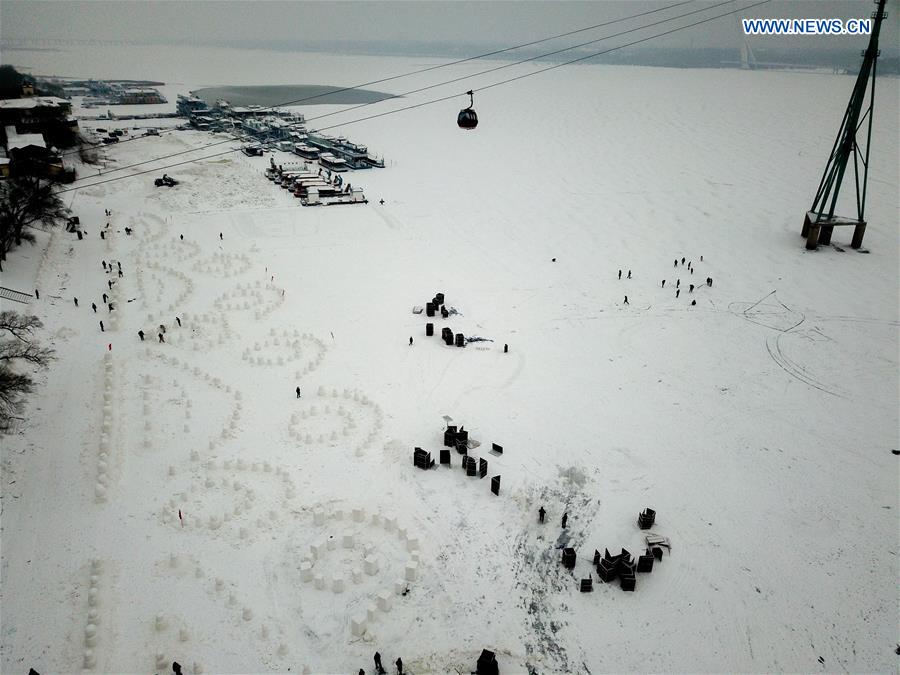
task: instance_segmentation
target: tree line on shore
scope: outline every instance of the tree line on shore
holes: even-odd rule
[[[35,243],[34,229],[54,227],[65,223],[70,213],[57,193],[58,183],[40,175],[37,171],[19,170],[16,175],[0,180],[0,273],[9,253],[21,245]],[[0,311],[0,433],[8,431],[23,412],[26,396],[33,391],[34,383],[32,375],[34,368],[46,368],[54,357],[53,349],[42,347],[35,335],[44,326],[38,316],[21,314],[10,310]],[[4,65],[0,70],[0,98],[15,98],[21,90],[23,77],[10,67]]]

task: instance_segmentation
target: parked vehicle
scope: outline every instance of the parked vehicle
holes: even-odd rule
[[[160,178],[155,179],[154,183],[156,187],[166,186],[167,187],[172,187],[178,184],[178,181],[170,177],[166,174],[162,174],[164,175]]]

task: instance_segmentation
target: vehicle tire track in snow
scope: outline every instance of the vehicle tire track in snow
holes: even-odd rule
[[[779,333],[778,335],[766,337],[766,347],[770,356],[787,374],[804,383],[827,394],[846,399],[847,396],[830,388],[824,383],[814,377],[804,368],[786,356],[781,345],[781,340],[786,333]]]
[[[399,220],[397,217],[386,212],[384,208],[373,204],[372,208],[375,212],[384,222],[390,229],[397,231],[406,231],[407,229]]]
[[[737,308],[744,303],[730,303],[729,310],[736,315],[752,323],[777,331],[774,335],[766,336],[766,348],[769,355],[776,364],[790,376],[812,387],[830,395],[846,399],[845,393],[829,385],[815,377],[811,372],[787,356],[781,342],[785,335],[790,334],[798,328],[806,321],[806,317],[803,313],[791,309],[777,298],[775,290],[765,297],[742,310]],[[770,323],[753,318],[749,313],[771,295],[782,309],[775,308],[764,315],[773,318]],[[778,319],[788,320],[779,323]],[[761,316],[762,312],[753,312]],[[780,323],[786,327],[781,327]]]

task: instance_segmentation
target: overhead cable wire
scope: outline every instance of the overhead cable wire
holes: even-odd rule
[[[303,127],[310,122],[350,112],[365,107],[404,97],[457,82],[562,53],[637,31],[736,2],[738,0],[725,0],[717,4],[692,11],[649,24],[630,29],[592,40],[488,69],[472,74],[458,77],[386,97],[376,101],[372,101],[316,116],[290,126],[287,128],[298,128]],[[104,171],[100,175],[115,173],[146,164],[189,154],[239,140],[257,140],[250,136],[238,134],[236,138],[230,138],[206,144],[196,148],[176,152]],[[88,180],[92,175],[74,181]],[[650,12],[646,12],[629,18],[633,18]]]
[[[355,85],[344,87],[273,105],[259,108],[258,112],[272,111],[281,107],[296,105],[320,98],[334,95],[404,78],[493,56],[592,30],[652,14],[690,3],[695,0],[682,0],[682,1],[659,8],[569,31],[555,35],[461,59],[431,66],[405,73],[390,76]],[[125,143],[146,138],[140,135],[120,142]],[[63,156],[73,154],[78,151],[63,152]],[[167,134],[175,130],[163,130]]]
[[[709,17],[656,34],[639,39],[574,59],[484,86],[473,91],[483,91],[501,86],[568,65],[580,62],[622,49],[647,42],[651,40],[704,24],[714,20],[766,4],[773,0],[761,0],[734,10]],[[62,189],[55,192],[57,194],[117,181],[162,170],[176,167],[237,152],[241,148],[234,148],[224,151],[159,167],[136,172],[123,176],[110,178],[85,185]],[[320,128],[319,131],[328,130],[419,108],[454,99],[466,94],[461,92],[450,95],[387,111],[382,112]],[[205,148],[199,148],[188,152],[195,152]]]

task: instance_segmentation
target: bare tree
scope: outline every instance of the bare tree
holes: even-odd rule
[[[69,213],[61,199],[54,191],[56,184],[30,175],[20,175],[0,183],[0,261],[5,260],[6,253],[24,241],[34,242],[34,235],[26,229],[40,224],[54,225],[66,219]]]
[[[11,419],[18,416],[24,405],[24,396],[32,392],[33,388],[33,381],[29,376],[15,373],[5,366],[0,366],[0,432],[9,429]]]
[[[12,340],[5,340],[0,343],[0,362],[8,362],[19,359],[41,367],[46,367],[55,354],[54,350],[40,347],[39,345],[25,342],[19,342]]]
[[[79,136],[78,143],[78,147],[79,157],[82,162],[87,165],[98,165],[100,162],[100,156],[97,150],[97,144],[92,143],[83,136]]]
[[[16,372],[17,367],[26,364],[46,368],[54,357],[54,350],[40,347],[34,340],[34,332],[44,324],[35,316],[23,316],[7,310],[0,313],[0,329],[14,336],[0,341],[0,429],[4,430],[9,428],[10,419],[21,413],[24,405],[24,397],[33,391],[33,382],[29,374]]]
[[[9,310],[0,312],[0,330],[6,331],[10,333],[19,340],[25,342],[31,340],[34,332],[44,326],[38,317],[33,315],[25,316]]]

